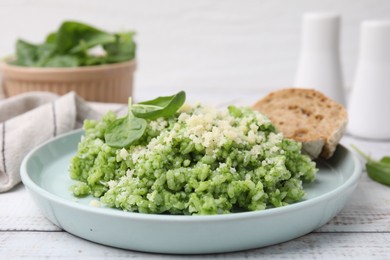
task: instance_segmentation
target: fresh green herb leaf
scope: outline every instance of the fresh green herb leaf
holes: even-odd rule
[[[238,108],[238,107],[232,105],[228,106],[228,108],[229,114],[233,116],[234,117],[239,118],[241,117],[243,113],[242,113],[241,109]]]
[[[58,53],[77,53],[82,52],[86,49],[99,45],[110,43],[115,41],[115,36],[111,34],[98,29],[88,25],[82,23],[71,21],[67,21],[62,24],[59,29],[56,36],[56,45]]]
[[[390,157],[388,156],[383,157],[380,161],[382,163],[389,164],[390,166]]]
[[[17,55],[18,59],[16,60],[14,64],[19,66],[36,67],[45,67],[48,61],[52,59],[55,51],[55,45],[50,43],[46,43],[39,45],[35,45],[22,40],[18,40],[17,45]],[[52,66],[55,67],[60,67],[58,66]]]
[[[43,43],[45,44],[38,45],[37,52],[37,58],[36,62],[34,66],[39,67],[46,67],[49,60],[51,60],[55,54],[55,45],[51,43]],[[60,66],[56,66],[54,67],[58,67]],[[51,65],[47,66],[50,67],[50,66]]]
[[[185,91],[181,91],[175,95],[171,96],[159,97],[155,99],[148,101],[137,103],[139,104],[132,105],[131,98],[129,98],[128,107],[128,112],[125,117],[117,119],[108,126],[104,135],[105,141],[108,145],[117,148],[126,147],[136,142],[144,135],[147,125],[146,119],[153,120],[162,117],[169,117],[176,113],[185,102]]]
[[[87,66],[100,65],[107,64],[107,57],[105,56],[94,56],[88,55],[88,56],[83,58],[81,66]]]
[[[34,66],[36,62],[37,58],[37,52],[38,46],[27,42],[23,40],[18,40],[16,44],[16,54],[18,58],[17,59],[14,63],[15,65],[22,66]]]
[[[134,32],[114,33],[109,33],[93,27],[89,25],[73,21],[64,21],[56,32],[50,33],[46,38],[44,43],[35,45],[19,39],[16,44],[16,60],[12,63],[19,66],[36,67],[65,67],[88,66],[121,62],[134,59],[136,50],[136,45],[134,41]],[[100,47],[107,53],[96,55],[88,52],[95,47]]]
[[[79,63],[79,61],[77,57],[76,56],[66,55],[55,55],[57,56],[53,56],[48,59],[43,66],[46,67],[78,67]]]
[[[185,102],[186,96],[184,91],[179,91],[176,95],[159,97],[155,99],[143,102],[139,102],[132,107],[132,111],[134,115],[140,118],[144,118],[153,120],[162,117],[168,117],[174,115],[180,108]]]
[[[55,44],[57,40],[57,32],[53,32],[49,34],[46,37],[45,43],[48,43]]]
[[[116,34],[115,37],[116,37],[115,42],[102,45],[104,49],[107,53],[107,63],[115,63],[124,61],[132,59],[135,55],[136,49],[136,45],[133,39],[135,34],[134,32],[130,32],[126,33]]]
[[[386,156],[384,157],[380,160],[379,161],[375,160],[368,155],[363,152],[355,146],[353,144],[352,146],[366,161],[366,165],[365,163],[367,173],[369,177],[378,182],[384,184],[388,186],[390,186],[390,157]]]
[[[107,130],[105,134],[105,140],[108,145],[118,148],[125,147],[129,146],[142,137],[145,131],[147,125],[146,120],[132,116],[130,115],[115,121]]]
[[[104,136],[105,138],[105,142],[109,145],[113,147],[119,148],[129,146],[142,137],[145,131],[147,124],[145,119],[134,117],[131,111],[131,99],[129,99],[129,106],[128,113],[125,117],[115,120],[112,124],[108,126],[107,130]]]

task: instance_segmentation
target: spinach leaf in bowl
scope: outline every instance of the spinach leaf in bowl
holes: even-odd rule
[[[67,67],[90,66],[103,64],[116,63],[134,59],[136,54],[136,44],[134,41],[135,32],[113,33],[109,33],[86,24],[73,21],[64,21],[57,31],[47,35],[45,42],[41,44],[33,44],[23,40],[18,40],[16,44],[16,58],[13,62],[14,65],[29,67]],[[91,49],[99,46],[103,51],[99,55],[91,53]]]

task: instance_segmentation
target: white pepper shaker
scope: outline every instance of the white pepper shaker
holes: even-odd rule
[[[335,13],[305,13],[303,17],[301,48],[295,79],[294,86],[299,87],[317,89],[340,104],[345,105],[345,95],[344,91],[341,65],[339,51],[340,17],[340,15]]]
[[[353,135],[360,137],[372,139],[390,139],[390,20],[372,20],[368,21],[363,21],[361,27],[359,56],[354,80],[350,96],[348,107],[349,119],[348,132]]]

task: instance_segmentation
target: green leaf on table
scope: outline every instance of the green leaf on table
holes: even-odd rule
[[[388,156],[383,157],[380,161],[381,163],[388,164],[390,165],[390,157]]]
[[[155,99],[138,103],[132,106],[132,113],[136,116],[142,118],[150,119],[152,120],[156,119],[160,117],[168,117],[173,115],[181,108],[185,101],[186,96],[184,91],[181,91],[176,94],[171,96],[167,96],[159,97]]]
[[[366,165],[366,169],[369,176],[374,180],[385,185],[390,186],[390,164],[388,164],[377,162],[367,162]]]
[[[366,161],[366,165],[365,163],[367,173],[369,177],[375,181],[376,181],[385,185],[390,186],[390,157],[386,156],[379,160],[380,161],[375,160],[371,157],[360,150],[356,146],[352,145],[352,146]]]

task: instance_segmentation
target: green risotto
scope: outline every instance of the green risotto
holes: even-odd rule
[[[89,195],[99,198],[103,205],[132,212],[149,213],[162,213],[192,215],[197,214],[222,214],[236,212],[262,210],[269,208],[282,206],[299,201],[304,197],[303,182],[312,182],[315,178],[317,170],[315,164],[308,156],[301,154],[301,144],[292,140],[284,139],[282,134],[278,132],[267,117],[248,108],[229,107],[225,109],[216,109],[198,105],[191,108],[179,111],[169,116],[155,119],[145,119],[146,127],[141,137],[125,147],[113,147],[106,143],[107,130],[119,118],[112,112],[107,113],[101,121],[86,120],[84,124],[85,134],[82,138],[76,154],[71,160],[70,171],[71,178],[79,181],[70,188],[74,195],[79,197]]]

